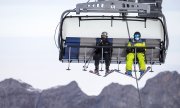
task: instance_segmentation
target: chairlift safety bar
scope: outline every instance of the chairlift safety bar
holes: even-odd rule
[[[78,48],[126,48],[124,49],[129,48],[131,48],[134,49],[132,48],[137,49],[141,48],[150,49],[159,49],[160,51],[160,48],[158,47],[149,46],[145,47],[140,47],[130,46],[132,47],[128,46],[94,46],[82,45],[78,46],[80,45],[69,45],[64,47]]]

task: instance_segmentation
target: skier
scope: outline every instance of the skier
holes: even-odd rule
[[[94,73],[99,74],[99,62],[102,58],[102,53],[103,53],[103,58],[105,60],[106,72],[105,74],[108,74],[109,70],[110,63],[111,59],[112,52],[112,48],[103,48],[103,52],[102,51],[102,48],[97,48],[95,49],[95,53],[93,57],[93,58],[95,61],[95,68]],[[106,32],[102,32],[100,41],[98,42],[96,46],[112,46],[112,45],[108,40],[108,33]]]
[[[145,48],[136,48],[136,56],[138,60],[139,66],[140,70],[139,68],[140,75],[143,75],[145,71],[146,67],[145,60]],[[125,74],[132,76],[132,66],[135,56],[135,49],[131,48],[127,48],[126,64],[126,72]],[[146,43],[141,39],[141,35],[140,32],[135,32],[134,35],[134,39],[129,41],[128,43],[128,47],[134,46],[135,47],[145,47],[146,45]]]

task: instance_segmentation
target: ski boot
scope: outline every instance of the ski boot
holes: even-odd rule
[[[94,71],[94,73],[99,75],[99,68],[96,67]]]
[[[129,71],[125,72],[126,75],[132,76],[132,71],[131,70],[127,70]]]
[[[140,76],[142,76],[144,74],[144,70],[142,70],[138,71],[140,72]]]
[[[107,66],[106,69],[105,75],[108,74],[109,74],[110,70],[109,71],[109,66]]]

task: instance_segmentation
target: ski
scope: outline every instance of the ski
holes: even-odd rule
[[[152,68],[148,66],[144,73],[145,74],[143,74],[138,78],[136,78],[136,77],[125,74],[125,71],[124,73],[120,71],[115,69],[114,71],[121,74],[125,75],[134,79],[140,80],[140,79]]]
[[[119,70],[117,70],[115,69],[114,71],[123,75],[125,75],[134,79],[137,79],[133,76],[132,76],[125,74],[125,71],[124,73]]]
[[[114,70],[110,70],[108,73],[103,76],[104,77],[105,77],[114,72]]]
[[[94,71],[90,70],[89,72],[98,76],[102,76],[98,73],[95,73]]]
[[[148,66],[144,73],[137,79],[140,80],[145,74],[146,73],[152,68],[149,66]]]

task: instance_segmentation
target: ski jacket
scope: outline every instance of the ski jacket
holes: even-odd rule
[[[130,47],[126,49],[126,52],[129,53],[134,53],[135,51],[135,49],[133,48],[129,48],[132,47],[146,47],[146,45],[145,41],[141,40],[137,41],[132,40],[134,41],[129,41],[127,46]],[[136,51],[138,53],[145,53],[145,48],[137,48]]]
[[[102,41],[104,40],[100,40],[100,42],[96,44],[98,45],[95,46],[112,46],[112,44],[106,39],[107,40]],[[112,52],[112,48],[103,48],[103,53],[107,53],[111,54]],[[102,48],[96,48],[95,52],[96,54],[100,53],[101,55],[102,51]]]

